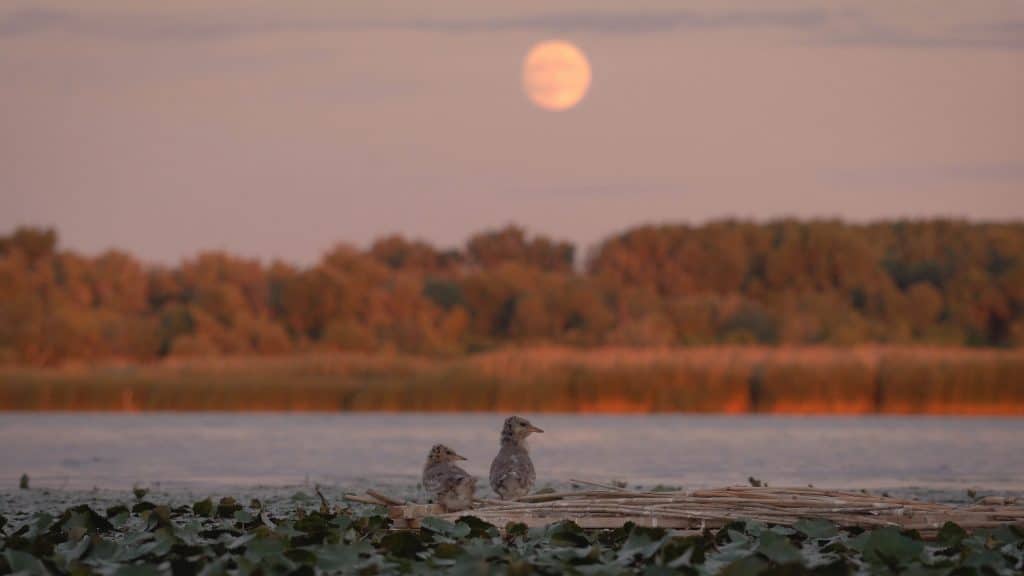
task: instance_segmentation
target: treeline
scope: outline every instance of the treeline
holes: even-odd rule
[[[446,250],[395,235],[380,239],[365,250],[339,244],[312,267],[297,267],[284,262],[263,263],[220,252],[205,252],[174,267],[149,266],[120,250],[89,257],[59,247],[55,231],[23,228],[0,238],[0,363],[46,365],[67,361],[113,358],[148,360],[170,356],[277,354],[316,350],[456,355],[508,344],[637,347],[727,344],[791,345],[928,344],[1008,347],[1024,344],[1024,223],[976,223],[942,220],[849,225],[836,221],[786,221],[763,224],[736,221],[636,228],[606,240],[579,266],[573,245],[510,227],[475,235],[460,249]]]

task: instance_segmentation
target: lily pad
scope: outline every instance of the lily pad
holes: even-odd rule
[[[435,517],[426,517],[421,522],[421,526],[428,531],[455,539],[460,539],[469,536],[472,530],[469,525],[464,522],[454,523]]]
[[[793,525],[795,529],[809,538],[818,539],[829,539],[837,536],[839,532],[837,526],[833,523],[827,520],[817,519],[801,519]]]

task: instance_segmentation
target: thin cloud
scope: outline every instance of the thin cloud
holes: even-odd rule
[[[768,11],[713,13],[705,13],[688,10],[673,11],[630,12],[622,11],[606,12],[558,12],[519,17],[507,17],[448,19],[386,20],[365,23],[370,26],[401,28],[417,30],[465,33],[526,30],[554,33],[642,34],[653,33],[665,33],[683,29],[766,28],[805,28],[823,25],[828,15],[819,10],[788,11]]]
[[[1010,50],[1024,50],[1024,20],[1003,20],[964,24],[927,33],[909,30],[857,12],[837,12],[824,9],[721,11],[674,10],[652,11],[585,11],[541,13],[521,16],[401,19],[347,19],[336,16],[306,17],[242,14],[232,19],[219,15],[163,16],[134,13],[104,13],[69,10],[26,8],[0,16],[0,38],[54,31],[138,40],[189,41],[216,40],[246,35],[296,31],[385,29],[460,34],[530,31],[549,34],[590,34],[625,35],[667,34],[692,30],[772,29],[804,32],[809,39],[832,43],[942,48],[980,48]]]
[[[847,12],[833,18],[825,36],[828,42],[851,44],[931,48],[964,48],[1018,50],[1024,49],[1024,20],[1005,20],[958,24],[943,30],[928,32],[913,31],[898,27],[860,13]]]
[[[955,182],[962,183],[1011,183],[1024,182],[1024,163],[970,163],[924,166],[898,166],[876,167],[825,173],[820,174],[820,178],[825,182],[843,187],[862,188],[869,186],[877,187],[882,185],[904,187],[932,186],[939,184]]]

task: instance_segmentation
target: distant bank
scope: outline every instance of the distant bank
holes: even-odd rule
[[[0,410],[33,411],[459,411],[645,413],[657,412],[835,414],[959,414],[1024,415],[1024,350],[900,347],[831,348],[817,347],[782,348],[738,347],[643,349],[613,348],[609,349],[534,348],[500,350],[466,357],[436,358],[395,355],[314,355],[271,357],[232,357],[142,364],[0,369]]]

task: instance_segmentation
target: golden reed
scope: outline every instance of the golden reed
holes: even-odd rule
[[[199,411],[458,411],[635,413],[651,412],[837,414],[900,413],[1024,415],[1024,350],[945,348],[779,348],[733,347],[647,349],[608,348],[600,349],[541,348],[504,349],[455,359],[387,355],[320,354],[280,357],[247,357],[169,360],[153,364],[114,364],[38,369],[10,368],[0,370],[0,410]]]

